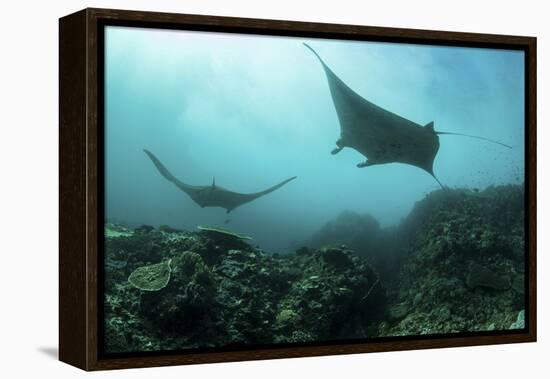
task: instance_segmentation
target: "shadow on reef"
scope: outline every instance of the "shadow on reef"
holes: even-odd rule
[[[417,203],[409,215],[397,228],[381,229],[373,217],[346,213],[327,225],[312,238],[310,246],[298,249],[294,255],[279,256],[267,254],[247,243],[250,238],[221,229],[202,227],[197,232],[181,231],[165,226],[156,229],[149,226],[131,229],[112,224],[106,224],[105,281],[105,352],[144,351],[318,341],[500,329],[523,328],[524,284],[523,186],[504,186],[489,188],[481,192],[462,190],[435,191]]]

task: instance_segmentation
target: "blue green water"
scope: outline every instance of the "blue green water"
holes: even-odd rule
[[[512,145],[512,149],[466,137],[440,136],[441,146],[433,169],[443,184],[450,187],[483,188],[492,185],[524,182],[524,55],[518,51],[240,35],[113,27],[106,30],[105,75],[106,217],[134,225],[148,224],[156,226],[163,224],[194,231],[198,225],[222,226],[254,238],[254,243],[271,252],[289,251],[343,211],[372,214],[382,225],[394,225],[407,215],[415,203],[430,192],[440,188],[431,176],[416,167],[402,164],[388,164],[358,169],[355,165],[365,158],[349,147],[337,155],[330,154],[340,133],[339,124],[322,66],[301,42],[308,42],[345,83],[366,99],[422,125],[434,120],[436,130],[478,135]],[[276,191],[236,209],[228,215],[223,208],[202,208],[159,174],[142,149],[151,150],[178,179],[190,184],[209,185],[214,176],[218,185],[239,192],[257,192],[292,176],[299,178]]]

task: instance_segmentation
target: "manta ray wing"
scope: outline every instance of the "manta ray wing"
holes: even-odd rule
[[[337,142],[337,148],[333,150],[334,155],[345,147],[353,148],[365,156],[368,160],[358,165],[360,167],[396,162],[412,165],[420,168],[433,175],[433,162],[439,148],[439,137],[434,131],[432,123],[422,126],[385,109],[363,98],[348,86],[327,66],[319,55],[309,46],[309,45],[304,44],[320,61],[324,69],[332,98],[339,120],[341,131],[340,138]]]
[[[289,182],[297,178],[298,177],[294,176],[283,181],[269,188],[262,191],[247,194],[243,193],[238,193],[230,191],[226,192],[227,199],[226,204],[227,213],[239,206],[254,200],[258,198],[268,194],[280,188]]]
[[[433,164],[440,147],[439,140],[439,135],[452,135],[469,137],[486,141],[510,148],[507,144],[484,137],[460,133],[435,131],[433,122],[422,126],[374,104],[362,97],[345,84],[325,63],[315,50],[305,43],[303,44],[316,56],[323,66],[329,86],[333,102],[339,119],[341,134],[332,153],[336,154],[345,147],[354,148],[368,159],[357,166],[364,167],[379,164],[397,162],[412,165],[422,169],[429,173],[444,188],[433,172]]]
[[[204,186],[195,186],[187,184],[179,180],[173,175],[170,172],[160,161],[155,155],[148,150],[144,149],[144,151],[151,160],[157,169],[163,177],[174,184],[184,192],[191,196],[195,195],[199,191],[204,190]]]
[[[297,177],[292,177],[278,184],[259,192],[247,194],[234,192],[216,184],[214,179],[211,185],[205,186],[195,186],[189,185],[175,178],[153,153],[145,149],[144,151],[164,178],[171,182],[184,192],[189,195],[192,200],[202,207],[218,207],[225,208],[228,213],[239,206],[254,200],[260,197],[268,194],[280,188]]]

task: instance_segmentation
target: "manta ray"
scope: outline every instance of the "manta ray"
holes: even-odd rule
[[[228,214],[234,209],[244,204],[275,191],[296,178],[295,176],[285,180],[280,183],[262,191],[249,194],[234,192],[217,185],[214,178],[211,185],[202,186],[190,185],[183,182],[174,177],[155,155],[148,150],[144,150],[162,176],[188,195],[196,203],[202,207],[218,207],[225,208]]]
[[[326,64],[313,48],[304,42],[304,45],[316,56],[323,66],[339,121],[341,130],[340,137],[336,142],[336,146],[331,153],[336,154],[346,147],[353,148],[368,159],[356,165],[360,168],[387,163],[402,163],[415,166],[427,172],[444,188],[433,172],[433,163],[439,149],[439,135],[458,135],[481,139],[507,147],[512,148],[502,143],[482,137],[459,133],[434,131],[434,121],[423,126],[389,111],[363,98],[344,83]]]

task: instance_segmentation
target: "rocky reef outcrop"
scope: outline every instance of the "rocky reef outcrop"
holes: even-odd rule
[[[133,231],[107,224],[105,275],[105,351],[110,352],[145,351],[323,341],[374,336],[385,309],[385,293],[377,273],[365,259],[344,248],[300,249],[295,255],[273,256],[251,246],[247,238],[222,229],[204,228],[197,232],[178,231],[167,227],[158,228],[141,227]]]
[[[380,335],[395,336],[497,330],[514,328],[521,324],[516,322],[525,305],[524,214],[523,209],[524,199],[522,186],[489,187],[486,191],[451,190],[434,192],[418,203],[400,228],[401,238],[409,240],[408,255],[403,259],[398,284],[389,294],[388,320],[381,324]]]
[[[329,246],[338,246],[345,245],[357,254],[367,258],[381,275],[386,283],[390,282],[399,268],[400,255],[404,245],[400,239],[395,227],[390,227],[382,228],[377,220],[372,216],[368,214],[360,214],[350,210],[341,212],[335,219],[329,221],[318,230],[305,244],[318,248]]]
[[[395,228],[382,229],[372,217],[347,213],[326,226],[313,237],[310,244],[297,250],[295,254],[281,256],[267,253],[254,246],[249,237],[218,228],[201,227],[196,231],[183,231],[164,226],[157,228],[147,226],[131,229],[111,224],[105,226],[104,299],[105,352],[148,351],[318,342],[324,341],[498,330],[523,328],[525,324],[524,187],[509,185],[478,191],[446,189],[433,192],[417,203],[407,218]]]

